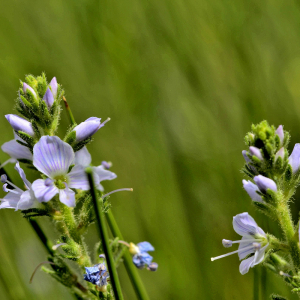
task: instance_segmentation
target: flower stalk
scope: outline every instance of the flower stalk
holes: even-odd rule
[[[102,199],[97,197],[92,168],[89,167],[85,169],[87,174],[90,186],[90,191],[92,198],[96,217],[97,225],[99,236],[102,242],[104,253],[106,258],[112,286],[114,294],[116,300],[123,300],[123,297],[116,268],[115,265],[113,255],[111,249],[109,245],[109,238],[106,226],[104,214],[103,214],[101,205],[102,203]]]

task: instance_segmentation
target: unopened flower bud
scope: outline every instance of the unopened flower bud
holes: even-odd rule
[[[9,115],[5,115],[6,118],[12,127],[15,131],[22,131],[26,133],[32,137],[35,135],[32,126],[32,124],[28,121],[16,115],[12,114],[7,114]]]
[[[28,85],[29,84],[23,83],[23,92],[26,93],[29,91],[31,92],[35,99],[37,99],[37,97],[36,93],[33,88]]]
[[[243,181],[243,186],[246,191],[252,200],[256,202],[263,202],[262,197],[256,192],[260,190],[259,189],[258,186],[253,183],[249,180],[250,181],[244,180]]]
[[[300,144],[298,143],[296,144],[295,144],[294,148],[289,158],[289,164],[291,165],[293,173],[295,173],[299,170],[300,164]]]
[[[152,262],[148,265],[147,269],[150,271],[153,271],[151,272],[157,271],[158,267],[158,264],[154,262]]]
[[[280,139],[280,145],[283,145],[284,137],[284,135],[283,126],[281,125],[277,128],[276,133],[279,137]]]
[[[247,153],[247,152],[248,151],[244,150],[243,149],[242,154],[247,164],[252,161],[251,160],[248,156]]]
[[[262,161],[263,159],[263,157],[261,153],[260,149],[256,148],[258,147],[250,146],[249,149],[250,153],[252,156],[256,156],[258,159]]]
[[[260,191],[264,193],[268,190],[266,189],[270,189],[276,192],[277,190],[277,186],[275,182],[273,180],[261,175],[259,175],[254,177],[254,180]]]
[[[275,155],[275,162],[280,156],[283,160],[284,159],[285,151],[284,152],[284,147],[283,147],[278,150],[278,151]]]
[[[49,109],[50,108],[51,108],[54,102],[54,98],[52,93],[50,89],[48,88],[45,94],[44,95],[43,99],[46,103]]]
[[[74,130],[76,133],[76,141],[79,142],[84,140],[90,137],[94,134],[102,127],[103,127],[106,122],[100,123],[101,119],[96,117],[93,117],[89,118],[85,121],[81,123],[74,128]]]
[[[50,85],[52,93],[55,99],[57,96],[58,85],[57,82],[56,77],[53,77],[49,85]]]

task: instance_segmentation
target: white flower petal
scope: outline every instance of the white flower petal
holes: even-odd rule
[[[32,154],[28,148],[19,144],[15,139],[5,143],[1,146],[2,151],[6,153],[12,157],[12,158],[19,159],[25,159],[32,160]]]
[[[240,263],[239,270],[242,275],[246,274],[249,271],[250,267],[253,267],[254,261],[254,256],[252,256],[244,260]]]
[[[70,207],[75,207],[76,203],[75,202],[75,192],[70,189],[66,189],[68,190],[59,190],[59,198],[61,202]]]
[[[38,179],[34,181],[32,185],[32,189],[36,198],[39,202],[47,202],[53,198],[59,192],[58,188],[54,185],[48,186],[45,185],[45,180],[42,179]]]
[[[29,190],[22,193],[20,200],[17,205],[16,210],[26,210],[35,207],[35,198]]]
[[[90,188],[89,182],[84,167],[80,165],[75,165],[71,171],[68,175],[69,179],[69,187],[72,188],[84,190],[89,190]],[[99,182],[98,176],[94,174],[94,179],[95,183]]]
[[[90,165],[92,160],[91,155],[87,149],[88,148],[84,147],[82,149],[76,152],[75,153],[75,165],[80,165],[84,167]]]

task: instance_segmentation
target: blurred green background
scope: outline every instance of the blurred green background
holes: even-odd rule
[[[277,126],[282,123],[291,132],[293,144],[300,140],[300,9],[298,1],[219,0],[133,0],[25,1],[10,0],[1,2],[0,19],[0,63],[1,143],[11,140],[13,133],[3,115],[13,112],[19,81],[28,73],[38,75],[45,71],[49,80],[55,75],[65,89],[68,100],[78,123],[92,116],[113,119],[98,132],[89,148],[95,165],[106,159],[114,163],[113,169],[118,175],[118,179],[104,184],[107,191],[124,187],[133,187],[134,193],[119,193],[111,197],[114,212],[126,239],[135,242],[147,240],[155,246],[154,259],[160,264],[157,273],[139,271],[152,299],[253,299],[253,279],[255,271],[264,278],[259,289],[264,300],[272,291],[296,299],[278,277],[257,267],[244,276],[239,274],[237,255],[213,262],[209,258],[228,252],[222,247],[221,238],[234,239],[238,237],[231,227],[232,216],[247,210],[267,232],[279,233],[277,225],[270,222],[252,208],[250,198],[242,188],[243,138],[251,124],[266,119]],[[73,299],[67,290],[42,272],[38,272],[31,285],[29,280],[34,268],[46,258],[46,252],[29,225],[17,212],[3,209],[0,213],[0,299]],[[120,271],[121,282],[126,299],[136,299],[125,271],[121,266]],[[42,219],[42,226],[54,240],[57,235],[50,222]],[[89,230],[86,240],[92,248],[98,237],[94,227]],[[69,124],[65,111],[62,111],[60,137]],[[9,175],[22,184],[12,166],[8,166]],[[300,205],[297,195],[293,207],[296,218]],[[8,158],[5,154],[0,153],[0,162]],[[32,181],[36,177],[32,171],[29,176]]]

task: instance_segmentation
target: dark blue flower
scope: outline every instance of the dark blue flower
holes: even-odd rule
[[[109,278],[109,274],[107,271],[105,264],[101,263],[102,264],[97,264],[92,267],[85,267],[86,273],[84,276],[84,280],[91,282],[91,283],[100,287],[107,285],[107,278]]]
[[[148,242],[141,242],[136,245],[132,243],[130,243],[130,245],[129,250],[132,255],[133,253],[133,262],[136,267],[140,269],[144,268],[145,266],[149,266],[152,262],[153,257],[147,253],[149,252],[147,251],[153,251],[155,250],[153,246]]]

